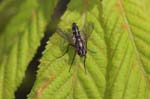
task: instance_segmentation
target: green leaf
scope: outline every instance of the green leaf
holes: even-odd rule
[[[63,44],[63,39],[56,33],[49,41],[40,64],[36,82],[29,96],[29,99],[93,99],[150,99],[150,67],[150,33],[149,22],[150,24],[149,15],[149,9],[147,5],[146,0],[142,1],[138,0],[125,0],[127,1],[117,0],[92,1],[84,0],[85,1],[78,0],[74,1],[72,0],[70,3],[66,12],[62,18],[62,20],[58,26],[64,30],[66,30],[71,27],[72,22],[77,22],[80,28],[85,23],[89,21],[93,22],[95,26],[93,33],[88,41],[88,48],[96,51],[96,55],[89,52],[88,51],[86,64],[88,72],[86,75],[84,71],[83,64],[80,57],[76,57],[75,63],[73,64],[71,72],[72,73],[68,72],[72,55],[73,47],[68,54],[63,57],[59,59],[55,60],[56,56],[60,56],[65,50],[67,43]]]
[[[45,17],[45,12],[49,12],[49,15],[53,14],[53,10],[57,1],[53,1],[51,0],[51,4],[50,1],[46,1],[43,3],[40,2],[35,0],[27,0],[19,1],[19,4],[17,0],[7,0],[6,2],[1,4],[0,13],[3,13],[0,20],[2,20],[4,16],[6,16],[10,13],[8,12],[14,11],[12,15],[8,16],[9,17],[9,21],[6,21],[5,27],[0,34],[0,99],[12,99],[14,98],[14,94],[17,88],[20,84],[21,83],[25,73],[25,71],[29,63],[36,52],[37,49],[40,44],[40,41],[44,34],[44,30],[46,25],[46,21],[48,21],[50,17],[51,16]],[[52,6],[47,7],[46,11],[44,7],[46,2],[47,4]],[[9,8],[8,5],[12,5]],[[5,22],[5,19],[2,21]]]
[[[77,55],[69,73],[70,62],[71,63],[74,51],[72,47],[66,55],[58,59],[55,58],[62,55],[65,51],[68,43],[66,40],[56,33],[52,36],[47,44],[46,49],[43,54],[37,75],[37,79],[27,99],[150,99],[150,28],[149,26],[150,22],[150,8],[148,0],[84,0],[71,0],[65,13],[62,17],[58,27],[65,31],[69,31],[73,22],[77,23],[81,31],[84,25],[90,22],[94,23],[94,30],[88,40],[88,49],[89,49],[97,53],[92,53],[88,50],[86,62],[87,74],[85,71],[83,59]],[[37,2],[33,0],[28,0],[17,3],[20,4],[20,9],[16,9],[13,13],[8,16],[8,21],[0,26],[0,30],[4,33],[0,33],[0,49],[0,99],[13,99],[13,93],[19,85],[23,77],[27,65],[32,58],[35,52],[43,33],[46,22],[51,14],[55,5],[56,1],[49,0],[45,0],[45,2]],[[9,10],[9,4],[13,6],[13,0],[7,0],[7,2],[1,4],[0,13],[4,13],[3,9]],[[0,18],[7,16],[7,12],[6,14]],[[68,35],[73,35],[70,31]]]
[[[88,52],[87,55],[86,65],[87,69],[87,75],[84,71],[83,60],[78,56],[76,58],[71,70],[71,72],[69,72],[70,63],[72,59],[74,48],[73,48],[63,57],[59,59],[55,58],[62,55],[66,49],[67,43],[63,43],[64,39],[58,34],[54,34],[52,38],[49,41],[45,51],[44,51],[39,68],[36,81],[28,99],[150,99],[150,34],[150,30],[149,26],[150,22],[149,18],[150,14],[150,8],[147,0],[108,0],[93,0],[95,1],[87,0],[71,0],[67,10],[63,16],[59,24],[59,28],[65,31],[71,29],[72,22],[78,23],[80,29],[82,28],[83,24],[87,24],[89,22],[93,22],[95,27],[93,33],[88,41],[88,48],[92,50],[96,51],[96,54]]]
[[[99,11],[98,5],[99,1],[95,0],[93,1],[89,1],[87,5],[86,3],[88,2],[84,2],[80,0],[72,0],[69,4],[67,10],[64,15],[63,15],[59,24],[59,28],[60,28],[65,31],[71,29],[71,23],[76,22],[81,30],[84,24],[88,24],[89,22],[93,22],[95,27],[93,32],[88,40],[88,48],[97,53],[88,52],[87,55],[86,63],[87,73],[85,73],[84,64],[82,58],[81,58],[77,55],[71,69],[71,72],[69,72],[70,63],[71,63],[74,50],[74,48],[71,48],[67,54],[63,57],[56,59],[58,57],[62,55],[65,51],[68,43],[63,41],[66,40],[56,33],[53,35],[47,44],[46,50],[44,51],[39,68],[36,81],[31,92],[28,97],[28,99],[103,99],[105,91],[106,84],[105,75],[106,75],[107,57],[106,47],[103,30],[98,20],[99,15],[98,11]],[[72,35],[71,31],[68,35]]]
[[[6,0],[2,2],[1,1],[0,10],[0,20],[1,24],[0,25],[0,33],[4,33],[2,31],[4,30],[6,26],[14,15],[19,11],[18,6],[19,5],[20,5],[24,2],[22,0],[16,1],[18,0]]]
[[[105,30],[105,36],[107,47],[108,58],[107,73],[106,79],[107,85],[106,83],[105,99],[150,99],[150,63],[150,29],[148,24],[150,23],[149,16],[149,11],[146,0],[141,1],[139,0],[124,0],[126,1],[118,0],[114,0],[112,1],[108,0],[104,0],[103,4],[103,14],[106,21],[105,22],[105,26],[103,25],[106,29]]]

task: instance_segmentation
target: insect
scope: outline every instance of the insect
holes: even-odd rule
[[[84,68],[86,73],[86,68],[85,64],[86,62],[86,58],[87,50],[90,50],[88,49],[87,48],[87,41],[92,32],[94,27],[93,23],[90,23],[84,26],[81,32],[84,34],[82,35],[81,35],[78,27],[76,23],[74,21],[72,24],[72,31],[69,32],[72,32],[72,36],[70,38],[70,35],[66,35],[64,34],[65,32],[60,29],[58,29],[55,31],[63,37],[63,38],[67,39],[68,43],[68,45],[65,52],[60,56],[57,58],[60,58],[66,54],[69,50],[70,47],[73,47],[75,49],[74,52],[73,56],[69,70],[69,72],[70,72],[72,65],[76,56],[77,53],[79,56],[84,58]]]

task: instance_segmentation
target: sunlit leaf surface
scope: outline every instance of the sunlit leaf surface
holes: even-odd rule
[[[87,71],[85,74],[83,59],[77,55],[75,59],[70,72],[69,70],[75,48],[69,48],[69,52],[59,59],[57,57],[61,56],[65,51],[69,42],[63,37],[56,32],[52,36],[47,43],[46,48],[40,61],[39,69],[37,73],[36,80],[32,89],[27,99],[150,99],[150,17],[150,0],[71,0],[66,11],[62,17],[58,25],[59,29],[63,30],[65,34],[70,38],[72,34],[71,29],[72,22],[76,22],[81,32],[85,29],[84,26],[92,22],[94,25],[94,29],[91,33],[89,28],[86,28],[88,32],[84,34],[91,35],[88,39],[88,46],[86,64]],[[53,11],[57,0],[47,0],[43,1],[30,0],[20,1],[15,4],[15,0],[6,0],[6,3],[2,2],[0,8],[0,21],[3,21],[0,25],[0,95],[0,99],[12,99],[14,96],[14,92],[21,82],[24,75],[24,72],[29,62],[35,53],[43,34],[43,33],[47,20]],[[13,7],[18,4],[20,6]]]
[[[70,64],[73,55],[74,47],[63,57],[58,59],[55,58],[62,55],[66,49],[68,43],[61,36],[56,33],[51,37],[43,54],[43,57],[39,66],[39,70],[37,75],[37,79],[33,88],[29,96],[29,99],[150,99],[150,47],[150,29],[149,25],[150,23],[149,14],[150,16],[148,2],[150,1],[144,0],[105,0],[101,1],[96,0],[92,1],[88,0],[72,0],[68,6],[68,9],[62,17],[58,27],[65,31],[69,31],[73,22],[77,23],[81,30],[83,25],[93,21],[94,25],[94,30],[92,34],[88,40],[88,48],[96,52],[97,53],[92,53],[88,51],[87,56],[86,65],[87,69],[87,73],[84,72],[84,68],[82,59],[78,56],[77,56],[70,72],[68,72]],[[72,35],[72,32],[69,32],[68,35]]]

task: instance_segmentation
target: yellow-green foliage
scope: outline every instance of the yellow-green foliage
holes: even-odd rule
[[[31,91],[28,96],[28,99],[150,99],[150,17],[150,0],[71,0],[69,3],[65,12],[61,17],[58,27],[65,31],[71,30],[71,25],[74,21],[79,25],[80,31],[83,25],[93,21],[94,25],[94,29],[88,41],[88,48],[96,53],[89,52],[88,50],[86,63],[87,73],[84,70],[83,60],[78,55],[69,73],[69,69],[70,63],[72,59],[74,48],[71,48],[66,55],[58,59],[55,57],[61,56],[66,49],[68,43],[66,40],[56,33],[53,34],[47,43],[46,48],[43,53],[37,73],[35,82]],[[44,30],[49,19],[48,15],[52,14],[58,0],[44,0],[43,1],[30,0],[19,1],[19,10],[17,5],[11,5],[18,10],[13,16],[10,16],[10,21],[6,23],[6,28],[2,28],[0,24],[1,33],[0,31],[0,99],[10,99],[14,98],[14,93],[24,77],[25,71],[29,63],[36,52],[37,47],[40,45],[40,41],[44,34]],[[4,12],[8,5],[13,3],[11,2],[16,0],[6,0],[6,3],[1,3],[0,13]],[[68,35],[72,34],[70,31]]]

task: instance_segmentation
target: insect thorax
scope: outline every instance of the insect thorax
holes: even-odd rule
[[[72,25],[73,37],[72,36],[76,50],[76,52],[77,52],[79,56],[86,56],[86,48],[82,38],[80,34],[80,32],[77,25],[75,24],[77,23],[73,23]]]

